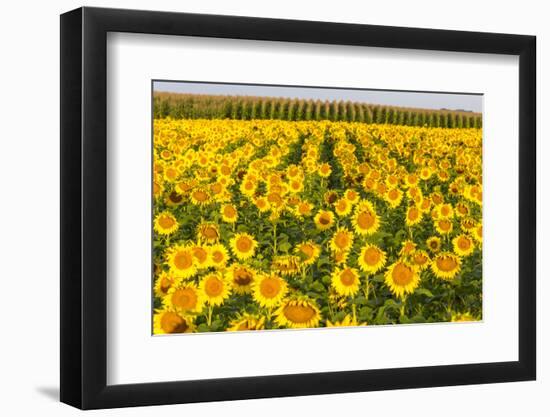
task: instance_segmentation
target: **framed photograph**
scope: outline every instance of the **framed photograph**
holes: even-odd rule
[[[530,36],[84,7],[61,15],[61,402],[87,409],[534,380],[536,375],[535,37]]]

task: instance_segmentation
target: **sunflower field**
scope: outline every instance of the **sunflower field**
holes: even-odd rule
[[[153,207],[153,334],[423,323],[482,320],[482,128],[446,128],[321,120],[313,121],[201,119],[176,119],[154,118]]]

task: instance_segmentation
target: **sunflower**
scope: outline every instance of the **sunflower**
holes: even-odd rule
[[[333,258],[336,264],[345,264],[347,260],[349,253],[349,251],[335,251],[337,252],[333,252]]]
[[[214,244],[209,249],[209,265],[218,268],[223,268],[227,262],[229,258],[228,252],[226,248],[223,244]]]
[[[352,204],[354,204],[358,202],[360,197],[359,193],[355,190],[351,189],[347,189],[344,193],[344,198]]]
[[[192,248],[188,246],[176,245],[168,250],[168,263],[172,274],[179,278],[188,278],[192,276],[196,273],[196,264]]]
[[[409,265],[402,260],[398,260],[388,268],[385,274],[385,283],[396,297],[404,298],[406,294],[413,293],[418,286],[420,281],[420,277],[414,267]]]
[[[464,232],[468,232],[471,233],[476,226],[477,224],[475,220],[473,218],[469,217],[464,217],[461,221],[461,228]]]
[[[246,196],[251,197],[255,194],[257,187],[257,183],[251,180],[247,179],[242,182],[240,188],[241,193]]]
[[[203,269],[208,267],[209,265],[209,251],[208,247],[201,245],[193,245],[192,248],[193,255],[196,261],[196,265],[198,269]]]
[[[173,207],[181,205],[185,202],[184,197],[183,195],[174,190],[173,191],[169,193],[166,197],[165,202],[166,200],[166,205],[170,207]]]
[[[258,244],[254,237],[247,233],[237,233],[230,241],[231,248],[236,257],[240,260],[245,260],[253,256],[254,256],[255,250]]]
[[[432,261],[431,266],[432,272],[439,278],[446,280],[451,280],[460,272],[461,266],[461,259],[453,253],[449,252],[444,252],[435,256]]]
[[[407,211],[406,215],[405,224],[410,227],[415,225],[421,222],[422,218],[422,212],[415,206],[410,206]]]
[[[360,280],[358,271],[354,268],[348,267],[341,268],[336,268],[332,275],[332,279],[331,282],[332,286],[339,295],[344,296],[354,296],[359,290],[360,284]]]
[[[479,224],[471,231],[471,234],[476,241],[480,244],[482,243],[483,237],[482,226],[483,225]]]
[[[153,327],[153,334],[166,334],[189,333],[193,332],[194,326],[192,318],[183,315],[171,309],[163,308],[154,312]]]
[[[193,283],[182,283],[182,284],[175,286],[170,289],[165,297],[163,297],[163,306],[184,313],[201,313],[204,303],[204,298]]]
[[[272,260],[271,269],[284,276],[290,276],[298,274],[300,271],[300,259],[298,256],[286,255],[281,256],[275,256]]]
[[[446,203],[448,204],[441,204],[435,208],[438,212],[439,216],[439,218],[448,219],[452,218],[454,215],[454,210],[452,206],[453,205]]]
[[[466,312],[462,313],[453,313],[451,317],[451,321],[454,322],[466,322],[479,321],[479,319],[474,316],[469,312]]]
[[[391,208],[396,208],[401,203],[403,195],[403,193],[400,189],[396,188],[391,188],[385,193],[384,198]]]
[[[332,322],[331,321],[327,319],[326,324],[327,327],[348,327],[365,326],[369,324],[366,322],[359,323],[356,318],[348,314],[341,320]]]
[[[236,207],[231,204],[226,204],[222,206],[220,210],[222,217],[223,220],[228,223],[234,223],[237,221],[238,213]]]
[[[162,297],[166,295],[171,288],[179,283],[179,279],[171,275],[165,271],[162,271],[158,276],[155,281],[154,288],[154,292],[157,297]]]
[[[195,188],[190,194],[191,202],[196,205],[202,206],[206,205],[210,202],[211,198],[207,190],[202,188]]]
[[[305,242],[298,244],[295,249],[295,253],[300,257],[301,261],[304,265],[310,265],[314,263],[318,258],[320,253],[320,249],[318,245],[310,240]]]
[[[408,239],[401,242],[402,246],[400,251],[399,254],[403,256],[407,256],[414,252],[415,251],[417,246],[416,243],[411,240]]]
[[[441,247],[441,240],[440,238],[436,236],[432,236],[426,240],[426,244],[429,250],[434,253],[439,251]]]
[[[385,265],[386,261],[386,256],[385,252],[378,247],[374,245],[368,244],[362,248],[360,255],[358,259],[358,263],[361,269],[365,272],[371,274],[375,273],[381,269]]]
[[[435,220],[434,225],[438,233],[442,235],[447,235],[451,233],[453,229],[453,224],[450,220],[446,219],[437,219],[439,220]]]
[[[261,306],[270,308],[276,306],[283,298],[286,294],[288,287],[285,280],[275,275],[264,275],[255,280],[253,288],[253,299]]]
[[[318,230],[326,230],[330,228],[334,223],[334,214],[330,211],[325,210],[321,210],[315,215],[314,220],[315,224]]]
[[[455,208],[455,212],[458,217],[464,217],[469,215],[470,213],[470,211],[469,206],[462,202],[460,202],[456,204]]]
[[[307,217],[311,216],[313,208],[312,204],[306,201],[303,201],[297,204],[295,211],[296,215],[300,217]]]
[[[169,212],[161,212],[155,217],[154,224],[154,230],[158,233],[162,235],[168,235],[173,233],[177,230],[179,226],[177,221],[175,217]]]
[[[227,269],[226,274],[226,280],[232,284],[233,290],[236,294],[242,294],[251,293],[256,273],[252,268],[242,264],[234,263]]]
[[[241,315],[240,312],[237,317],[231,321],[226,331],[246,331],[263,330],[265,327],[265,317],[246,313]]]
[[[350,214],[352,209],[353,203],[351,203],[348,199],[344,198],[340,198],[334,203],[335,211],[339,216],[344,217]]]
[[[220,233],[218,225],[214,223],[200,223],[197,227],[197,235],[199,240],[210,243],[217,242],[220,237]]]
[[[474,242],[470,236],[462,234],[455,237],[452,242],[453,244],[454,252],[458,255],[463,257],[471,255],[475,248]]]
[[[346,251],[353,245],[354,236],[352,232],[345,228],[338,228],[332,238],[330,242],[330,246],[333,251]]]
[[[276,317],[275,321],[280,327],[299,328],[310,328],[317,327],[321,318],[320,310],[314,300],[304,296],[295,296],[282,303],[275,313]]]
[[[374,233],[378,230],[380,223],[379,217],[374,210],[367,207],[361,207],[361,205],[358,205],[352,220],[353,222],[355,232],[362,235],[370,235]]]
[[[259,197],[255,198],[253,201],[256,207],[260,213],[264,213],[270,210],[270,205],[266,198],[262,196]]]
[[[199,287],[207,303],[212,306],[218,306],[224,303],[225,299],[229,297],[231,290],[231,284],[224,279],[222,275],[216,273],[212,273],[205,276],[201,281]]]
[[[289,187],[291,192],[294,193],[300,193],[304,188],[304,182],[300,179],[294,179],[289,182]]]
[[[429,256],[426,251],[422,250],[415,250],[411,255],[410,257],[412,262],[420,271],[424,270],[428,267],[430,263],[430,259]]]
[[[329,163],[322,163],[319,167],[318,171],[317,171],[319,175],[323,178],[326,178],[331,175],[332,169]]]

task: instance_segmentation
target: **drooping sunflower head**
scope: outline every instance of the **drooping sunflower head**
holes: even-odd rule
[[[334,223],[334,215],[331,211],[325,210],[321,210],[315,215],[314,220],[315,224],[318,230],[326,230],[332,227]]]
[[[358,259],[358,263],[361,269],[365,272],[369,274],[375,273],[381,269],[385,264],[386,262],[386,255],[384,251],[377,246],[368,244],[362,248],[362,249]]]
[[[345,266],[342,268],[337,268],[333,271],[331,282],[332,286],[336,292],[340,295],[345,296],[354,296],[359,291],[360,283],[360,279],[358,271],[354,268]]]
[[[287,255],[273,257],[272,262],[271,269],[276,272],[284,276],[290,276],[298,274],[300,270],[300,260],[299,256]]]
[[[237,233],[230,241],[231,248],[236,257],[241,260],[245,260],[253,256],[254,256],[255,251],[258,244],[252,235],[245,233]]]
[[[333,251],[345,251],[349,250],[353,243],[354,237],[353,233],[349,230],[345,228],[338,228],[334,234],[330,242],[330,246]]]
[[[302,263],[305,265],[311,265],[316,261],[320,254],[320,250],[319,246],[312,241],[307,241],[297,245],[295,252],[300,258]]]
[[[197,227],[197,236],[199,240],[210,243],[217,242],[220,237],[220,233],[218,225],[214,223],[208,222],[202,222]]]
[[[286,281],[282,278],[273,274],[271,275],[263,275],[258,277],[254,283],[253,292],[253,299],[261,306],[270,308],[278,305],[285,295],[286,295],[288,288]]]
[[[315,301],[305,296],[293,296],[283,302],[275,313],[276,317],[276,322],[280,327],[297,328],[310,328],[317,327],[321,319],[321,313]]]
[[[242,314],[239,313],[236,318],[231,321],[227,331],[248,331],[263,330],[265,327],[265,317],[248,313]]]
[[[218,306],[224,303],[225,299],[229,297],[231,290],[231,285],[221,274],[215,273],[211,273],[202,278],[199,288],[204,297],[205,302],[213,306]]]
[[[452,253],[448,252],[444,252],[435,256],[432,261],[431,266],[432,271],[436,277],[446,280],[451,280],[460,272],[461,266],[461,261],[459,257]]]
[[[162,334],[190,333],[194,331],[194,326],[192,317],[180,313],[172,309],[167,308],[163,308],[154,312],[153,323],[153,334],[157,335]]]
[[[414,266],[416,266],[420,271],[424,270],[429,266],[430,262],[430,258],[427,252],[423,250],[419,250],[417,249],[410,254],[410,259]]]
[[[398,297],[402,298],[411,293],[419,286],[420,278],[414,266],[411,265],[402,260],[398,260],[389,267],[385,274],[385,283],[393,294]]]

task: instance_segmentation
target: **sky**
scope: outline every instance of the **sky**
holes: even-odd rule
[[[154,91],[160,91],[180,93],[224,95],[259,96],[329,100],[337,100],[363,102],[371,104],[378,104],[431,109],[467,110],[477,112],[482,112],[483,95],[479,94],[473,94],[438,92],[418,92],[389,90],[357,89],[323,88],[256,85],[250,84],[232,84],[189,82],[153,81]]]

